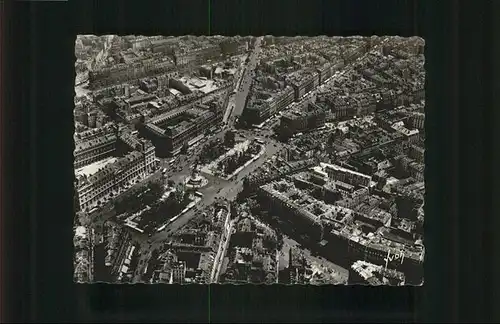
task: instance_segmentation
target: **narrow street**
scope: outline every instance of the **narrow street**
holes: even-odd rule
[[[236,220],[232,220],[230,224],[230,227],[228,232],[224,237],[223,243],[221,246],[222,250],[219,255],[219,252],[218,254],[218,258],[215,259],[214,264],[215,273],[211,279],[211,283],[217,283],[219,280],[221,273],[222,268],[227,252],[229,246],[232,233]]]
[[[247,63],[244,61],[238,68],[236,77],[238,79],[235,86],[234,92],[231,93],[228,102],[224,115],[223,119],[223,123],[227,123],[231,115],[235,105],[236,99],[236,95],[238,91],[237,89],[239,89],[243,79],[244,79],[245,73],[247,67]],[[249,56],[245,55],[245,58]]]
[[[257,64],[257,60],[261,50],[260,48],[262,40],[262,37],[258,37],[256,41],[254,50],[252,52],[249,57],[249,61],[245,69],[234,100],[234,107],[231,113],[231,117],[228,118],[230,122],[234,123],[236,117],[240,117],[244,109],[245,105],[252,81],[253,76],[253,72]]]

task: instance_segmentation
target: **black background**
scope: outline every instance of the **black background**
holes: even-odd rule
[[[1,88],[2,250],[2,321],[49,322],[271,322],[450,322],[498,320],[498,259],[492,248],[500,246],[494,236],[498,228],[498,200],[496,193],[497,157],[494,103],[498,102],[499,84],[494,82],[497,52],[493,22],[499,8],[496,1],[421,1],[247,0],[121,1],[102,0],[62,1],[1,1]],[[77,34],[208,35],[378,35],[423,36],[426,41],[426,138],[426,243],[425,286],[420,288],[359,287],[235,286],[95,285],[77,285],[73,283],[72,237],[73,151],[74,42]]]

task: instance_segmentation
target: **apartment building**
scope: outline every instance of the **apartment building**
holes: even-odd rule
[[[79,205],[82,210],[90,209],[100,204],[104,204],[112,195],[116,194],[119,188],[128,183],[134,179],[142,178],[153,172],[157,165],[154,147],[149,141],[142,141],[140,149],[132,152],[119,159],[115,162],[107,165],[91,176],[81,175],[77,180],[77,189]]]
[[[106,133],[100,135],[97,137],[91,137],[88,139],[82,139],[75,143],[75,147],[74,156],[75,157],[74,164],[75,169],[77,169],[110,156],[114,153],[116,149],[117,137],[114,133]]]

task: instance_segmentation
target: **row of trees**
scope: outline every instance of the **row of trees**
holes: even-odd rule
[[[145,206],[150,205],[158,201],[161,196],[163,192],[162,187],[160,182],[150,182],[147,186],[137,189],[125,194],[119,199],[114,202],[114,207],[117,214],[121,214],[126,213],[132,214],[137,212]]]
[[[223,154],[227,151],[225,147],[224,147],[219,139],[216,140],[209,143],[205,146],[202,149],[197,159],[197,164],[203,165],[208,163],[214,160]]]
[[[266,250],[271,251],[275,250],[277,246],[278,241],[277,243],[276,237],[272,236],[273,235],[266,234],[263,238],[263,246]]]
[[[223,160],[218,163],[217,168],[226,174],[230,174],[234,172],[237,168],[243,165],[251,159],[259,150],[259,146],[252,145],[243,153],[239,152]]]
[[[251,159],[251,154],[247,151],[243,153],[239,152],[223,160],[218,163],[217,168],[226,174],[230,174],[232,173],[239,167]]]
[[[216,159],[228,151],[228,149],[234,147],[235,143],[236,143],[235,138],[235,133],[231,131],[227,131],[224,135],[224,140],[222,143],[220,139],[218,139],[209,143],[203,147],[197,159],[197,164],[203,165],[208,163]]]
[[[158,201],[152,205],[150,209],[144,212],[141,216],[140,226],[143,226],[147,224],[150,226],[155,226],[159,225],[163,223],[167,220],[179,214],[191,201],[189,193],[184,191],[180,189],[175,189],[177,190],[170,194],[166,199],[162,201]]]

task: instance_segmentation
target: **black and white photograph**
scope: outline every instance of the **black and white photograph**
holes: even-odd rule
[[[422,285],[424,281],[425,240],[424,236],[425,158],[425,40],[419,37],[373,36],[369,37],[192,36],[78,35],[75,42],[74,157],[74,281],[80,283],[352,285]]]

